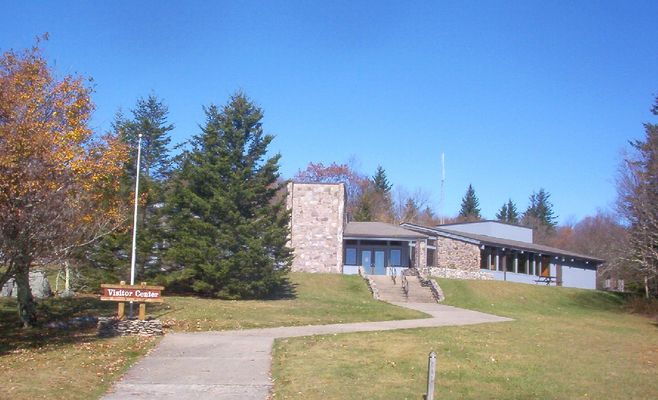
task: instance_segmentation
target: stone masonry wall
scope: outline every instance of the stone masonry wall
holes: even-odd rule
[[[289,183],[287,203],[288,208],[291,212],[291,235],[289,244],[294,250],[294,257],[291,271],[338,273],[342,273],[343,235],[345,223],[345,193],[344,184],[323,184]]]
[[[457,269],[434,267],[429,268],[429,275],[435,277],[453,279],[485,280],[493,280],[494,278],[492,273],[480,270],[476,271],[468,271]]]
[[[427,244],[425,240],[417,240],[416,243],[416,262],[415,266],[418,268],[423,268],[427,266]]]
[[[437,267],[442,268],[442,267],[454,269],[458,269],[468,271],[480,271],[480,250],[478,246],[473,244],[463,242],[456,240],[443,237],[437,237]]]

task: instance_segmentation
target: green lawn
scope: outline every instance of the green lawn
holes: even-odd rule
[[[95,328],[67,331],[38,328],[24,330],[19,328],[15,301],[11,299],[0,299],[0,380],[2,389],[0,398],[11,398],[15,400],[42,399],[91,399],[99,397],[129,366],[157,343],[158,339],[148,338],[122,338],[100,339],[95,336]],[[186,331],[236,329],[247,328],[415,318],[421,318],[423,314],[373,300],[363,280],[355,276],[307,274],[291,274],[295,297],[283,300],[255,301],[228,301],[201,299],[193,297],[167,297],[163,306],[147,305],[147,313],[161,318],[171,325],[171,330]],[[38,316],[41,322],[64,320],[81,315],[112,315],[116,309],[116,303],[102,302],[93,297],[80,297],[69,299],[49,299],[38,303]]]
[[[77,399],[84,400],[98,397],[107,390],[110,384],[124,373],[128,367],[157,343],[157,339],[131,337],[104,339],[97,339],[94,327],[69,331],[43,328],[23,329],[19,327],[15,301],[11,299],[0,299],[0,380],[2,388],[1,398],[24,399]],[[42,322],[64,320],[75,316],[90,315],[110,315],[116,307],[112,304],[99,302],[95,298],[83,297],[71,299],[51,299],[38,302],[38,317]]]
[[[166,322],[173,330],[186,331],[224,330],[317,324],[345,323],[349,322],[423,318],[425,314],[374,300],[361,277],[335,274],[316,274],[292,273],[291,277],[296,297],[287,299],[264,301],[226,301],[203,299],[192,297],[167,297],[164,305],[153,314]]]
[[[490,281],[439,280],[449,304],[515,318],[513,322],[470,326],[285,339],[276,342],[273,371],[277,399],[418,399],[425,391],[427,355],[432,349],[438,352],[437,399],[493,399],[508,398],[531,399],[653,399],[658,397],[658,331],[654,320],[624,312],[621,299],[613,294],[590,291]]]

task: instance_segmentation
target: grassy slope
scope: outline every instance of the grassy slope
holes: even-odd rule
[[[503,282],[440,280],[450,304],[516,318],[513,322],[460,327],[289,339],[278,341],[275,347],[274,374],[276,381],[276,399],[418,399],[425,389],[427,354],[431,349],[438,352],[437,399],[479,398],[539,398],[570,399],[574,398],[653,399],[658,393],[658,331],[649,319],[622,312],[620,299],[613,295],[599,292],[507,283]]]
[[[96,337],[94,328],[69,332],[42,328],[25,330],[18,328],[15,300],[0,298],[0,398],[9,397],[15,400],[32,399],[87,399],[99,397],[129,366],[157,343],[157,338],[123,338],[101,339]],[[298,295],[295,299],[268,301],[226,301],[201,299],[190,297],[168,297],[165,304],[158,309],[151,305],[147,305],[147,312],[171,321],[175,330],[235,329],[239,328],[379,320],[422,317],[423,314],[374,301],[361,278],[336,275],[291,274]],[[52,299],[38,303],[40,321],[63,320],[80,315],[111,315],[116,309],[115,303],[97,301],[96,298]]]
[[[295,288],[296,298],[270,301],[225,301],[202,299],[190,297],[168,297],[164,306],[154,313],[167,322],[175,330],[193,331],[239,329],[263,327],[340,323],[349,322],[420,318],[426,316],[421,313],[373,300],[362,278],[335,274],[314,274],[292,273],[291,278]]]

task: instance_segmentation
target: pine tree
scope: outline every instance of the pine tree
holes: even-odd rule
[[[353,215],[354,221],[362,222],[366,222],[373,221],[375,216],[374,215],[375,202],[377,194],[372,188],[372,183],[368,183],[361,194],[357,200],[356,206]]]
[[[480,210],[479,205],[479,201],[471,184],[469,184],[468,188],[466,193],[462,199],[461,209],[459,214],[459,218],[464,221],[473,221],[480,220],[481,218]]]
[[[361,222],[368,222],[373,220],[372,208],[369,202],[362,197],[362,198],[358,204],[353,217],[354,221]]]
[[[505,203],[501,206],[501,208],[496,215],[496,219],[501,222],[507,222],[508,218],[508,205],[509,204]]]
[[[366,188],[367,191],[372,191],[369,193],[372,215],[372,219],[384,222],[392,222],[394,218],[393,205],[392,197],[390,192],[392,187],[388,180],[384,169],[380,166],[378,166],[375,174]]]
[[[371,178],[373,183],[376,191],[382,194],[389,194],[392,187],[388,180],[384,168],[378,165],[375,175]]]
[[[513,224],[517,224],[519,221],[519,215],[515,203],[509,198],[508,202],[502,205],[500,210],[496,215],[497,220],[501,222]]]
[[[289,214],[285,208],[285,199],[275,196],[282,185],[278,183],[280,154],[266,159],[267,148],[274,136],[264,134],[261,121],[263,116],[262,110],[256,106],[242,93],[237,92],[222,109],[212,105],[206,109],[206,122],[200,134],[191,140],[192,149],[183,155],[180,170],[174,177],[172,190],[166,204],[167,214],[171,227],[170,246],[167,255],[178,268],[166,277],[170,289],[190,290],[204,296],[227,298],[263,298],[273,295],[287,283],[287,275],[292,259],[292,250],[286,246],[289,232]]]
[[[132,118],[126,118],[121,112],[117,113],[112,128],[131,149],[131,157],[125,167],[125,173],[122,179],[122,190],[126,198],[131,198],[133,194],[136,174],[135,164],[137,159],[138,135],[142,134],[140,172],[140,197],[141,201],[138,217],[138,229],[136,259],[136,274],[139,279],[150,278],[162,268],[163,255],[162,248],[164,243],[161,206],[164,201],[164,193],[167,180],[171,173],[172,161],[168,147],[171,139],[169,135],[174,126],[168,122],[168,106],[154,95],[137,100],[135,108],[131,110]],[[127,279],[131,251],[132,215],[126,215],[126,223],[123,229],[105,237],[93,246],[85,256],[91,264],[105,273],[99,275],[106,280]],[[98,275],[97,271],[88,271],[92,273]]]
[[[509,198],[507,205],[507,222],[513,224],[518,224],[519,222],[520,217],[515,203],[510,199]]]
[[[550,194],[541,187],[538,192],[533,192],[530,197],[528,207],[523,215],[523,223],[536,229],[543,229],[550,233],[555,231],[557,224],[553,209],[553,205],[550,201]]]
[[[136,170],[134,164],[137,158],[137,150],[138,136],[142,134],[141,155],[141,164],[140,179],[145,178],[152,181],[160,182],[166,179],[171,171],[172,161],[169,152],[169,146],[171,139],[168,133],[174,129],[173,124],[168,123],[168,106],[154,95],[149,95],[146,99],[142,98],[138,99],[135,108],[131,110],[132,119],[126,119],[121,113],[117,114],[113,127],[130,147],[132,152],[130,162],[127,166],[127,170],[133,178]]]

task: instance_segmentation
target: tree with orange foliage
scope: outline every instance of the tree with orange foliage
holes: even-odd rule
[[[81,77],[68,75],[60,79],[56,78],[42,54],[38,42],[35,46],[22,52],[8,51],[0,55],[0,288],[10,278],[15,278],[18,294],[18,312],[24,327],[33,326],[36,321],[35,305],[29,285],[29,271],[33,265],[47,263],[111,230],[124,215],[122,200],[116,196],[123,164],[128,154],[126,146],[112,136],[98,138],[88,126],[94,106],[90,98],[90,91]]]
[[[316,163],[310,162],[307,166],[305,170],[299,170],[292,180],[297,182],[308,183],[344,183],[345,185],[347,200],[346,211],[351,219],[354,215],[361,202],[361,199],[369,184],[368,178],[360,173],[353,167],[347,164],[338,164],[334,162],[326,166],[322,163]]]

